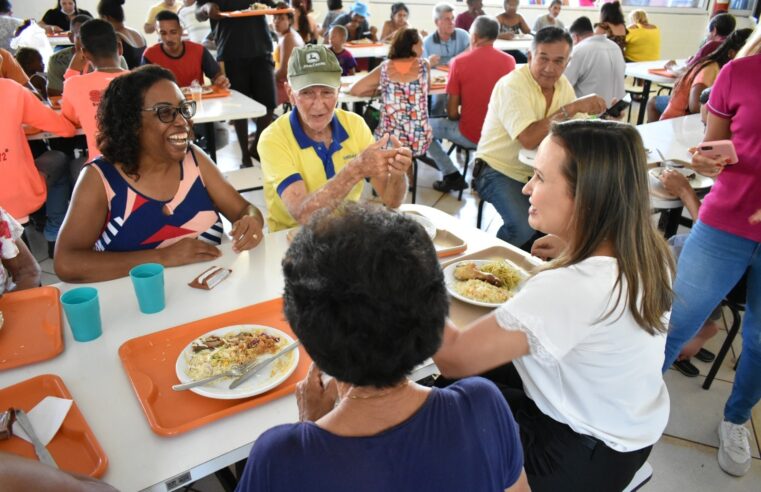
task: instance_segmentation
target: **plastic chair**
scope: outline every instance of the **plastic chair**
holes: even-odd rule
[[[732,314],[732,324],[727,333],[727,336],[716,357],[702,386],[706,391],[710,388],[734,340],[739,332],[742,322],[741,314],[745,309],[746,295],[747,273],[730,292],[722,302],[722,306],[726,306]],[[734,368],[736,371],[739,356]]]
[[[467,148],[453,142],[447,152],[448,157],[454,150],[461,150],[465,152],[465,161],[462,174],[464,178],[466,177],[470,161],[470,152],[476,150],[476,148]],[[463,190],[459,190],[458,197],[458,201],[462,200]]]

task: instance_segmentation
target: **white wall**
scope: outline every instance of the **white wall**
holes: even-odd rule
[[[704,34],[708,19],[708,11],[685,11],[674,13],[655,8],[650,10],[651,22],[659,26],[662,32],[662,58],[682,58],[692,55],[696,50]],[[410,23],[417,28],[432,31],[433,27],[431,12],[436,0],[418,0],[407,2],[410,12]],[[126,24],[142,32],[142,26],[149,7],[160,0],[126,0],[125,4]],[[13,0],[15,16],[27,18],[32,17],[41,18],[44,12],[55,4],[55,0]],[[390,0],[376,1],[370,5],[372,14],[371,22],[380,28],[390,13]],[[586,15],[594,22],[598,16],[595,9],[565,7],[562,12],[560,18],[566,25],[570,25],[577,16]],[[546,7],[522,6],[519,10],[531,26],[536,18],[546,12]],[[320,23],[328,9],[324,0],[316,0],[313,7]],[[77,5],[96,15],[97,0],[78,0]],[[495,15],[502,10],[495,6],[487,6],[485,10],[489,13]],[[464,2],[456,3],[452,2],[458,12],[466,9]],[[737,23],[743,28],[751,24],[746,18]],[[349,7],[353,0],[344,0],[345,8]],[[149,45],[155,41],[155,36],[148,36]],[[497,1],[488,1],[489,5]]]

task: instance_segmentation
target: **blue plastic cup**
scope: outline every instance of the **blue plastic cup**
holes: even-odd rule
[[[102,329],[98,293],[96,289],[91,287],[81,287],[70,290],[61,296],[61,301],[65,313],[72,331],[73,336],[76,341],[85,342],[93,340],[99,337],[102,333]]]
[[[136,266],[129,272],[135,291],[141,313],[150,314],[159,312],[164,309],[165,305],[164,286],[164,268],[161,264],[153,263],[147,263]]]

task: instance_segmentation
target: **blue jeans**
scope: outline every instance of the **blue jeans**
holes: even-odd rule
[[[464,148],[475,150],[478,145],[467,138],[463,136],[459,129],[459,121],[451,120],[448,118],[430,118],[430,122],[433,132],[433,140],[428,150],[428,152],[435,162],[438,168],[444,176],[460,171],[445,152],[439,139],[446,139]]]
[[[658,95],[654,97],[654,104],[659,114],[662,114],[666,109],[670,101],[671,96]]]
[[[742,329],[743,343],[742,352],[732,391],[724,410],[724,418],[732,423],[741,424],[749,420],[752,408],[761,398],[761,305],[761,244],[714,228],[699,221],[694,226],[679,258],[674,288],[675,294],[666,346],[664,371],[670,367],[678,355],[683,345],[693,337],[712,311],[747,272],[747,300]]]
[[[523,183],[519,182],[489,167],[485,167],[476,180],[477,189],[480,197],[494,206],[503,220],[503,224],[497,232],[497,238],[519,247],[531,239],[536,232],[528,225],[528,215],[529,203],[528,196],[522,194]]]
[[[46,240],[53,242],[57,240],[57,236],[66,214],[71,191],[69,164],[69,158],[61,151],[47,151],[35,159],[35,166],[45,176],[47,190],[46,209],[47,218],[43,233]]]

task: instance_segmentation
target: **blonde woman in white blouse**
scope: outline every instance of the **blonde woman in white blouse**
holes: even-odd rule
[[[554,125],[538,149],[535,173],[522,192],[530,196],[529,223],[533,228],[551,235],[536,246],[554,246],[556,259],[524,283],[519,292],[501,307],[461,331],[450,324],[446,327],[443,346],[434,359],[444,377],[459,378],[499,368],[508,377],[496,381],[507,385],[502,389],[520,426],[529,483],[533,491],[621,491],[646,460],[654,443],[658,440],[668,420],[669,398],[661,373],[672,292],[670,287],[674,266],[667,246],[650,222],[646,152],[635,128],[612,122],[574,121]]]

